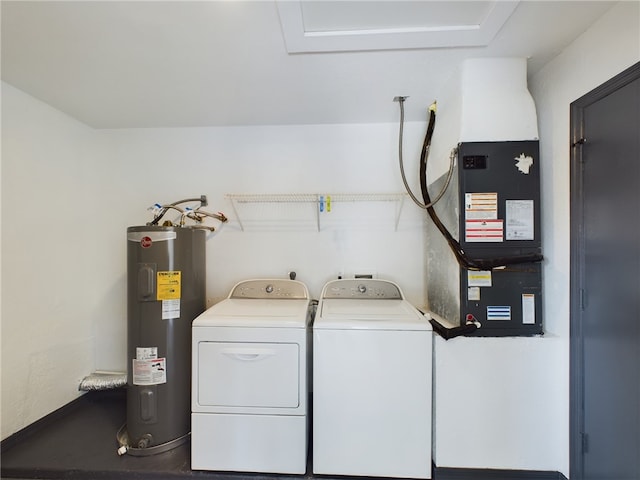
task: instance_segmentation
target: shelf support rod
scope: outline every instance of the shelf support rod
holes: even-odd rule
[[[244,227],[240,217],[237,210],[236,205],[236,200],[234,199],[231,200],[233,210],[235,215],[236,219],[237,220],[241,230],[242,231],[244,232]]]
[[[395,230],[397,233],[398,229],[399,223],[402,210],[404,203],[405,196],[401,196],[399,200],[399,204],[397,208],[397,211],[395,225]]]

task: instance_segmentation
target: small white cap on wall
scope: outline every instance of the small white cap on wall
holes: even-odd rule
[[[534,102],[527,88],[527,64],[525,58],[475,58],[465,60],[462,65],[462,98],[460,142],[538,140],[537,116]]]

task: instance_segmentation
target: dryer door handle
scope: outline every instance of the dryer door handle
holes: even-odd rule
[[[221,351],[226,356],[236,359],[244,361],[256,361],[265,359],[270,357],[276,354],[275,350],[270,349],[258,348],[229,348]]]

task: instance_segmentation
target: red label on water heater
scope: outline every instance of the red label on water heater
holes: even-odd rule
[[[150,237],[148,236],[146,236],[141,239],[140,243],[142,247],[143,248],[147,248],[151,247],[152,243],[152,241]]]

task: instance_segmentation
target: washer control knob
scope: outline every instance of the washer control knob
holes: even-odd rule
[[[364,293],[368,290],[367,289],[366,285],[362,284],[361,284],[357,286],[359,293]]]
[[[265,289],[266,293],[272,293],[274,290],[274,288],[272,284],[268,284]]]

